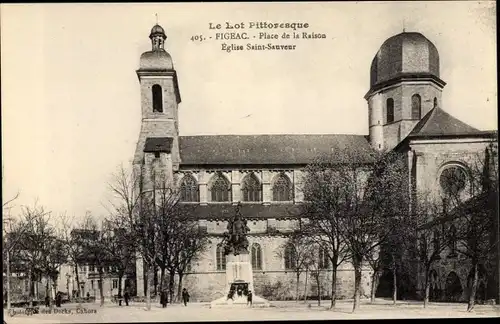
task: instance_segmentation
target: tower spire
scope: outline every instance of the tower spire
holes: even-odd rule
[[[164,46],[164,42],[167,37],[166,37],[164,29],[159,25],[158,24],[158,16],[155,12],[156,22],[156,23],[151,30],[150,36],[149,36],[152,42],[152,49],[153,51],[158,50],[163,50]]]

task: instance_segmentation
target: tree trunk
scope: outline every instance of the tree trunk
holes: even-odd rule
[[[430,273],[429,269],[426,269],[425,274],[425,286],[424,303],[424,308],[426,308],[428,304],[429,300],[430,288]]]
[[[169,271],[169,297],[171,301],[171,303],[174,299],[174,295],[175,277],[175,272],[171,271]],[[178,295],[177,297],[179,297]],[[180,301],[179,299],[178,301]]]
[[[151,288],[151,283],[150,281],[152,276],[151,273],[151,267],[149,264],[145,267],[147,267],[147,269],[145,272],[146,279],[145,282],[145,286],[147,287],[145,291],[146,297],[146,310],[149,311],[151,310],[151,291],[150,286]]]
[[[46,294],[44,295],[49,296],[49,306],[52,310],[52,294],[49,287],[50,287],[50,280],[51,279],[47,278],[45,287],[46,293]]]
[[[6,279],[7,299],[7,313],[8,313],[11,307],[11,299],[10,282],[11,278],[10,273],[10,252],[11,251],[7,250],[6,257],[6,267],[7,265],[6,274]]]
[[[393,278],[393,304],[396,305],[397,301],[397,277],[396,266],[397,265],[393,264],[392,272]]]
[[[153,282],[154,292],[154,296],[157,296],[158,294],[158,267],[155,265],[153,268]]]
[[[475,302],[475,297],[477,289],[478,277],[478,266],[477,262],[474,262],[473,269],[474,274],[471,289],[469,296],[468,304],[467,308],[467,312],[471,312],[474,308]]]
[[[122,291],[122,282],[124,274],[122,271],[119,271],[118,276],[118,296],[121,297],[123,296]]]
[[[372,275],[371,292],[371,303],[373,303],[375,302],[376,292],[378,286],[379,276],[379,271],[378,269],[374,269],[374,271]]]
[[[56,280],[52,280],[53,284],[53,291],[54,301],[57,295],[57,282]]]
[[[296,274],[296,300],[297,304],[299,300],[299,284],[300,276],[300,272],[297,271]]]
[[[314,278],[315,276],[317,286],[317,290],[318,306],[321,306],[321,288],[320,275],[319,271],[315,274]]]
[[[308,281],[308,270],[307,268],[305,274],[305,278],[304,295],[304,303],[308,302],[307,301],[308,285],[307,287]]]
[[[102,307],[104,304],[104,300],[103,283],[103,272],[102,267],[100,267],[99,274],[99,283],[100,299],[100,306]]]
[[[164,267],[160,267],[160,293],[164,290],[165,278],[165,269]]]
[[[330,309],[332,309],[335,307],[336,301],[336,286],[337,272],[337,268],[336,263],[332,263],[332,279],[331,286],[332,292]]]
[[[80,297],[80,283],[78,271],[78,265],[75,263],[74,269],[75,273],[75,278],[77,285],[77,294],[76,292],[77,296],[75,297]]]
[[[144,264],[143,267],[143,284],[144,294],[146,294],[146,292],[149,286],[148,281],[148,276],[147,272],[149,271],[148,268],[148,266]]]
[[[183,276],[183,272],[178,272],[178,277],[179,277],[177,293],[178,298],[180,298],[182,295],[182,284]]]
[[[353,263],[355,272],[354,299],[353,308],[352,312],[354,313],[359,307],[360,299],[360,293],[361,279],[362,275],[361,270],[362,262],[362,258],[358,256],[354,261]]]
[[[29,303],[30,307],[33,307],[34,286],[34,281],[33,277],[34,277],[31,269],[29,269],[28,277],[29,279]]]

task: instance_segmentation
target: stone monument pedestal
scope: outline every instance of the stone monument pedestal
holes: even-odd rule
[[[250,256],[247,252],[239,255],[230,254],[226,256],[226,282],[224,292],[224,296],[211,302],[211,307],[238,306],[247,306],[247,297],[244,293],[239,296],[236,290],[233,295],[233,299],[228,298],[232,286],[235,287],[245,287],[252,292],[252,307],[269,307],[269,302],[261,297],[255,295],[254,289],[253,274],[252,268],[250,260]]]

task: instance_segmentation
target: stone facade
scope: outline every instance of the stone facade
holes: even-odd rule
[[[497,145],[496,137],[486,134],[475,138],[462,139],[416,140],[411,143],[412,153],[416,156],[413,160],[415,172],[412,178],[416,185],[417,190],[421,193],[430,193],[435,204],[439,205],[444,197],[443,189],[439,182],[440,175],[445,168],[455,166],[462,168],[469,173],[481,171],[483,166],[486,150]],[[450,247],[446,246],[437,259],[431,266],[431,297],[435,300],[444,300],[465,301],[468,297],[470,286],[470,274],[472,267],[471,259],[460,253],[454,253]],[[477,293],[478,299],[484,299],[487,295],[491,296],[493,291],[498,290],[498,270],[496,274],[492,271],[488,274],[480,271]],[[418,272],[418,294],[423,297],[425,292],[425,270],[421,267]],[[460,197],[460,201],[466,201],[474,197],[470,179],[466,183]],[[433,230],[441,226],[449,227],[453,224],[460,226],[456,221],[450,221],[431,228]],[[493,227],[490,234],[492,240],[498,240],[497,227]],[[498,267],[498,257],[493,250],[490,258],[497,260],[492,262]],[[456,251],[466,250],[458,240]],[[456,294],[452,294],[450,290],[456,290]]]

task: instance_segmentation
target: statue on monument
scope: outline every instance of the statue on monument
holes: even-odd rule
[[[229,221],[227,228],[228,232],[226,232],[224,236],[225,248],[225,255],[232,254],[236,255],[248,253],[248,246],[249,244],[246,235],[250,229],[249,228],[245,219],[242,217],[240,209],[241,207],[241,203],[238,203],[235,214],[234,218]]]

